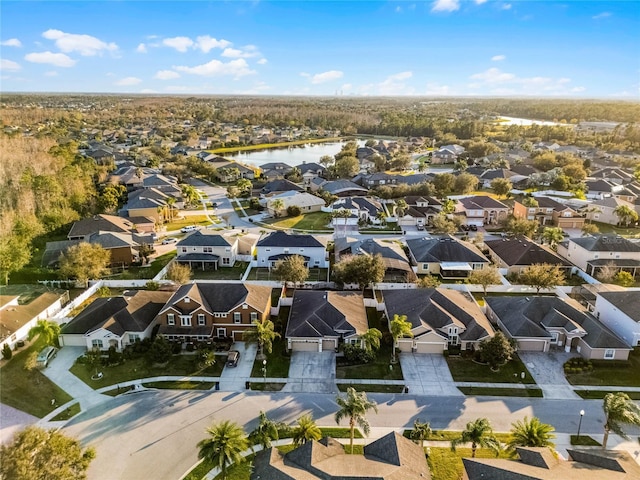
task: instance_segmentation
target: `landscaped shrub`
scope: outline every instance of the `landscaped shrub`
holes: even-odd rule
[[[349,363],[368,363],[375,359],[375,353],[371,351],[368,351],[356,345],[345,344],[343,350],[345,358]]]
[[[287,214],[292,217],[296,217],[301,215],[301,208],[295,205],[290,205],[292,206],[287,207]]]
[[[8,360],[12,358],[12,351],[9,345],[5,343],[2,349],[2,355],[5,360]]]
[[[147,353],[149,360],[153,363],[164,363],[168,361],[171,357],[171,346],[165,338],[161,336],[157,336],[149,349]]]
[[[160,284],[158,282],[152,281],[148,281],[145,286],[146,290],[152,291],[156,291],[160,288]]]
[[[593,371],[593,363],[589,360],[584,359],[580,357],[576,357],[570,359],[565,362],[563,366],[565,373],[587,373]]]

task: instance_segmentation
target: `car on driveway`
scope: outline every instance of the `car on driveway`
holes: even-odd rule
[[[226,361],[227,366],[232,367],[236,367],[239,360],[240,354],[240,352],[236,350],[231,350],[228,352],[227,359],[227,363]]]
[[[199,228],[195,225],[184,226],[180,231],[183,233],[187,233],[192,232],[197,230]]]
[[[162,244],[162,245],[166,245],[174,243],[178,242],[177,241],[177,239],[172,237],[167,238],[163,239]]]
[[[47,346],[41,351],[39,353],[37,357],[36,362],[37,367],[42,368],[47,367],[50,361],[55,357],[57,353],[57,349],[52,346]]]

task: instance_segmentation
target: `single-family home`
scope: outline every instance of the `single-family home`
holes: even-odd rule
[[[586,198],[600,199],[613,196],[618,192],[624,189],[624,185],[600,179],[594,180],[586,180],[585,185],[587,189]]]
[[[429,196],[406,196],[405,200],[407,207],[400,217],[397,207],[395,212],[398,217],[398,226],[413,226],[424,227],[432,222],[433,218],[439,214],[442,208],[442,203],[438,200]]]
[[[640,245],[618,235],[607,234],[582,237],[575,237],[559,244],[557,249],[557,253],[591,276],[597,276],[602,268],[609,267],[627,271],[635,277],[640,271]]]
[[[461,155],[465,150],[463,146],[453,144],[455,145],[446,145],[441,147],[436,151],[432,153],[431,160],[431,164],[438,164],[455,163],[459,155]]]
[[[439,288],[419,289],[384,290],[383,294],[386,316],[390,322],[396,315],[405,315],[412,326],[413,338],[399,338],[397,345],[401,352],[427,353],[441,353],[450,346],[459,346],[463,350],[476,348],[480,341],[487,339],[494,335],[494,330],[476,302],[461,292],[455,290]]]
[[[358,196],[364,196],[368,194],[368,189],[364,188],[349,180],[340,179],[342,180],[325,181],[319,178],[311,182],[310,187],[312,191],[322,190],[339,197]]]
[[[571,274],[572,264],[565,259],[561,257],[546,246],[538,244],[526,236],[519,235],[513,237],[494,240],[485,240],[485,244],[489,251],[489,255],[498,268],[506,270],[506,275],[518,275],[525,269],[535,264],[543,264],[558,265],[568,278]]]
[[[380,224],[381,220],[380,216],[385,214],[384,208],[378,200],[372,197],[344,197],[334,202],[331,206],[332,212],[345,211],[349,211],[354,218],[358,221],[376,224]],[[336,226],[343,225],[344,219],[337,217],[332,220],[332,225]]]
[[[285,259],[293,255],[299,255],[303,257],[306,265],[310,268],[328,268],[328,257],[325,245],[318,240],[315,236],[303,234],[289,234],[283,231],[274,231],[257,242],[256,248],[257,252],[257,267],[263,267],[270,268],[274,266],[277,261]]]
[[[459,199],[455,206],[455,212],[463,217],[463,222],[467,225],[474,225],[478,226],[489,225],[495,225],[500,221],[507,218],[510,210],[508,206],[489,196],[472,196]]]
[[[235,341],[241,340],[244,331],[252,327],[253,321],[264,321],[270,317],[272,287],[244,283],[199,283],[195,282],[181,286],[171,297],[157,315],[157,322],[160,326],[158,332],[170,340],[191,342],[200,341],[209,341],[213,338],[230,338]]]
[[[297,166],[303,178],[303,182],[305,186],[309,186],[312,180],[318,178],[322,178],[326,176],[326,169],[324,166],[314,162],[309,163],[303,163]]]
[[[627,360],[631,348],[600,321],[591,315],[576,301],[569,299],[563,299],[553,296],[535,296],[529,297],[498,296],[485,298],[487,316],[493,323],[497,324],[507,337],[516,341],[518,350],[529,351],[548,352],[551,346],[563,347],[566,352],[575,351],[586,359]]]
[[[96,233],[101,232],[130,233],[135,230],[135,226],[130,219],[112,215],[100,214],[89,218],[84,219],[74,222],[67,236],[68,240],[73,240],[88,241],[90,236]]]
[[[620,217],[615,212],[618,207],[625,206],[634,211],[637,211],[637,208],[634,204],[615,196],[610,196],[595,200],[581,210],[586,214],[586,218],[590,220],[617,226],[621,221]]]
[[[283,178],[287,175],[293,170],[292,166],[282,162],[269,162],[271,163],[266,163],[260,166],[262,173],[262,177],[269,180],[275,180],[273,179]]]
[[[408,281],[413,281],[415,277],[411,264],[400,244],[397,241],[372,238],[368,239],[358,239],[351,237],[336,237],[334,248],[336,262],[340,261],[340,258],[345,255],[370,255],[368,256],[380,255],[385,266],[385,281],[403,282]]]
[[[595,305],[594,314],[598,319],[606,325],[629,345],[633,347],[640,346],[640,291],[610,291],[597,293]]]
[[[517,200],[514,203],[513,214],[516,218],[520,218],[528,220],[536,220],[543,226],[554,226],[560,228],[565,228],[582,229],[586,217],[568,206],[548,197],[540,196],[542,197],[532,197],[532,203],[528,206]]]
[[[288,180],[284,179],[276,179],[266,183],[261,190],[261,194],[265,196],[269,196],[274,195],[280,193],[292,191],[301,192],[305,190],[296,184]]]
[[[306,192],[292,191],[287,191],[267,197],[263,200],[266,205],[268,213],[275,216],[288,216],[287,209],[294,206],[300,208],[301,213],[303,214],[321,211],[325,205],[325,201],[321,198],[315,195]],[[280,206],[276,208],[279,204]]]
[[[232,233],[222,235],[217,232],[205,230],[199,230],[185,237],[176,244],[177,255],[175,261],[179,263],[187,264],[191,267],[198,267],[204,270],[208,268],[212,268],[216,270],[220,267],[233,267],[238,255],[238,236]]]
[[[502,168],[496,169],[490,169],[486,170],[480,175],[479,180],[483,188],[491,188],[491,182],[496,179],[502,179],[509,180],[513,184],[526,180],[529,176],[521,175],[508,169]]]
[[[589,175],[589,179],[600,180],[605,180],[613,183],[620,184],[624,184],[632,182],[636,179],[635,178],[632,173],[630,173],[618,167],[605,167],[594,172]]]
[[[412,263],[417,265],[416,274],[422,274],[439,275],[443,278],[451,279],[460,278],[467,278],[473,270],[481,270],[491,262],[473,244],[461,241],[450,235],[441,236],[428,236],[408,239],[406,243],[411,256]]]
[[[116,297],[98,298],[62,327],[60,338],[60,344],[67,346],[83,346],[89,349],[107,350],[112,347],[121,352],[126,347],[151,336],[153,329],[156,324],[156,316],[164,306],[171,296],[173,292],[153,291],[142,291],[126,291],[122,296]]]
[[[291,351],[309,351],[313,352],[334,351],[342,342],[362,346],[360,336],[368,330],[368,321],[362,292],[346,292],[307,290],[295,290],[286,329],[285,337],[287,341],[287,349]]]

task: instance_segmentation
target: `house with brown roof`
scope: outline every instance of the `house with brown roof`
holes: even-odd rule
[[[392,432],[364,447],[364,455],[347,455],[342,444],[328,436],[319,441],[310,441],[285,454],[274,447],[260,452],[256,455],[251,480],[360,480],[386,480],[431,479],[423,448],[395,432]]]
[[[536,264],[543,264],[558,265],[567,277],[571,274],[572,264],[558,255],[546,246],[538,244],[532,240],[525,236],[520,235],[515,237],[497,239],[485,242],[492,260],[500,269],[506,269],[506,275],[518,275],[526,268]]]
[[[291,351],[307,351],[318,352],[335,350],[343,342],[362,346],[360,336],[368,330],[368,321],[362,292],[347,292],[304,290],[295,290],[285,333],[287,344],[287,349]]]
[[[400,338],[397,343],[398,349],[403,352],[426,353],[441,353],[451,346],[460,346],[461,350],[471,349],[477,347],[480,341],[494,336],[494,331],[490,323],[475,302],[459,291],[439,288],[391,290],[383,291],[384,303],[386,315],[389,320],[393,319],[394,315],[405,315],[412,326],[413,338]]]
[[[606,480],[634,480],[640,478],[640,467],[628,452],[618,450],[566,449],[570,459],[564,460],[547,447],[515,447],[519,459],[499,459],[463,458],[464,471],[462,479],[467,480]]]
[[[347,255],[365,255],[369,256],[380,255],[385,267],[385,281],[401,282],[414,281],[416,277],[409,260],[401,245],[395,241],[372,238],[368,239],[358,239],[351,237],[336,237],[334,249],[336,262],[340,261],[340,257]]]
[[[130,219],[112,215],[100,214],[74,222],[67,236],[68,240],[75,240],[88,241],[91,235],[100,232],[130,233],[136,230],[136,225]]]
[[[191,342],[211,340],[212,338],[242,340],[242,333],[252,326],[252,322],[268,319],[270,315],[272,287],[242,283],[215,284],[194,282],[180,287],[168,301],[157,315],[157,322],[160,326],[158,332],[170,340]]]
[[[517,218],[522,218],[528,220],[536,220],[543,226],[552,225],[559,228],[573,228],[580,229],[584,226],[585,219],[584,215],[561,203],[548,197],[536,197],[532,199],[538,204],[534,206],[527,206],[517,200],[514,202],[513,215]]]
[[[500,221],[506,219],[510,210],[508,206],[491,197],[480,195],[468,197],[458,199],[455,208],[455,213],[459,215],[463,216],[463,223],[467,225],[474,225],[479,226],[496,224]]]

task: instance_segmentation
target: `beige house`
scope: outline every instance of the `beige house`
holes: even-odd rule
[[[605,267],[611,266],[617,269],[627,271],[635,277],[640,271],[640,244],[634,243],[621,236],[608,234],[571,238],[566,242],[559,243],[557,253],[591,276],[597,276],[600,270]]]
[[[489,264],[489,260],[481,253],[479,249],[470,243],[461,241],[450,235],[407,239],[407,246],[409,250],[412,263],[417,266],[416,273],[421,274],[438,275],[444,278],[467,278],[473,270],[481,270]]]
[[[568,228],[581,229],[585,222],[585,216],[577,212],[571,208],[548,197],[536,197],[534,198],[538,205],[536,206],[524,206],[520,201],[515,201],[513,209],[513,215],[518,218],[522,218],[528,220],[536,220],[543,226],[548,226],[552,225],[559,228]]]
[[[287,208],[294,206],[298,206],[303,214],[321,211],[325,205],[325,201],[321,198],[311,194],[304,192],[289,191],[266,198],[265,201],[268,213],[275,216],[287,216]],[[279,202],[281,206],[277,208]]]
[[[208,268],[212,268],[216,270],[220,267],[232,267],[235,263],[238,256],[239,237],[233,234],[226,234],[222,235],[217,232],[205,230],[199,230],[184,238],[176,244],[177,255],[175,261],[179,263],[187,264],[191,267],[200,268],[204,270]]]

